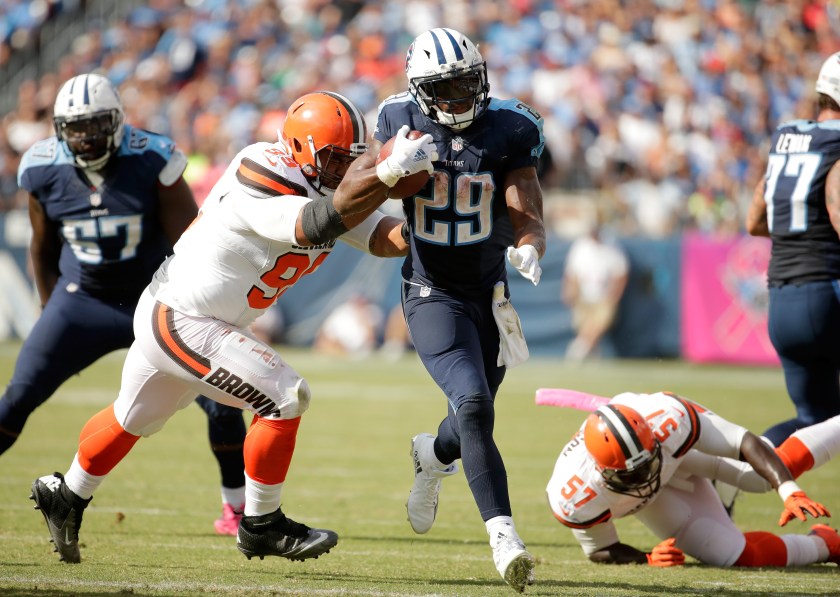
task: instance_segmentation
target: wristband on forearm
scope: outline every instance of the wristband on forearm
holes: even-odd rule
[[[348,230],[341,217],[333,205],[331,197],[320,197],[311,201],[304,206],[301,223],[306,238],[315,245],[323,244],[333,240]]]

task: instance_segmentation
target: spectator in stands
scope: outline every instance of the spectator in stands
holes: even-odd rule
[[[567,257],[562,284],[562,299],[571,310],[576,335],[566,350],[566,359],[580,361],[595,355],[602,339],[614,323],[619,304],[627,284],[629,267],[628,260],[623,249],[605,233],[599,218],[596,217],[588,233],[574,241]]]
[[[639,207],[643,222],[627,229],[656,234],[686,224],[714,233],[741,221],[757,172],[754,158],[739,147],[753,147],[769,137],[777,121],[802,114],[803,99],[811,99],[804,81],[815,75],[822,56],[840,48],[840,4],[826,0],[706,3],[603,0],[588,2],[503,2],[499,0],[435,0],[419,3],[361,3],[356,0],[309,3],[282,10],[273,2],[154,2],[106,25],[80,14],[87,29],[59,60],[60,80],[91,69],[105,73],[123,87],[130,121],[163,133],[205,154],[210,166],[226,163],[241,146],[256,140],[256,115],[308,91],[326,87],[342,92],[370,114],[384,98],[402,88],[402,70],[395,58],[410,38],[442,21],[478,39],[491,71],[491,84],[502,96],[523,98],[545,117],[546,155],[554,156],[554,165],[541,175],[546,190],[590,187],[607,191],[623,161],[632,160],[635,171],[658,179],[674,171],[670,161],[684,160],[687,185],[676,197],[659,183],[657,194],[663,193],[668,207],[659,213],[655,201]],[[0,3],[0,39],[13,39],[36,39],[47,13],[33,21],[23,13],[31,2]],[[86,10],[86,3],[47,3],[63,19],[69,11]],[[35,51],[27,43],[14,45],[18,53]],[[26,55],[15,63],[33,64],[38,57]],[[722,187],[717,180],[722,172],[730,181]],[[205,149],[209,130],[214,150]],[[690,213],[687,200],[694,194],[693,208]]]

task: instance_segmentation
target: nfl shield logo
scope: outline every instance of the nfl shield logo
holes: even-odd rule
[[[91,194],[90,198],[90,202],[91,206],[95,207],[99,207],[102,203],[102,199],[100,193],[96,192],[95,192]]]
[[[461,151],[463,148],[464,144],[463,139],[459,137],[456,137],[452,139],[451,143],[451,147],[453,151]]]

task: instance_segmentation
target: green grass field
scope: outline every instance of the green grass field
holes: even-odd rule
[[[315,398],[299,432],[297,450],[283,494],[283,510],[298,521],[335,529],[341,537],[338,547],[321,559],[301,563],[275,558],[249,561],[236,550],[234,538],[215,536],[212,524],[220,509],[218,470],[207,445],[204,414],[193,406],[176,415],[158,435],[142,440],[102,486],[86,512],[81,534],[82,564],[65,565],[53,553],[44,521],[27,498],[34,477],[69,468],[83,422],[115,398],[124,352],[112,354],[69,382],[31,418],[21,439],[0,461],[0,595],[187,595],[206,594],[332,596],[480,596],[513,594],[495,571],[484,528],[462,474],[445,481],[436,526],[425,536],[414,535],[405,518],[404,502],[413,477],[408,452],[412,434],[435,430],[445,411],[445,401],[413,354],[396,362],[333,360],[296,349],[280,349],[287,361],[308,378]],[[676,362],[617,361],[579,366],[537,359],[509,372],[497,400],[496,437],[505,458],[518,531],[538,559],[537,584],[526,592],[531,595],[840,595],[840,577],[835,565],[816,565],[799,569],[714,569],[693,562],[676,569],[656,569],[645,566],[600,566],[588,563],[570,533],[552,518],[543,492],[558,452],[586,415],[577,411],[534,405],[534,391],[539,387],[569,387],[610,395],[624,390],[651,391],[669,389],[689,397],[757,432],[792,413],[779,370],[692,365]],[[782,505],[775,494],[741,496],[736,506],[736,521],[742,529],[773,531]],[[800,484],[840,516],[836,462],[805,475]],[[658,541],[633,519],[618,521],[621,540],[647,550]],[[8,383],[19,344],[0,344],[0,385]],[[794,521],[785,532],[805,533],[811,524]]]

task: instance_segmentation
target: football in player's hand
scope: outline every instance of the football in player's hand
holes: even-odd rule
[[[401,199],[412,196],[418,192],[424,187],[430,176],[425,170],[402,178],[390,189],[388,196],[391,199]],[[376,159],[377,165],[384,160],[391,154],[395,140],[394,136],[381,147]],[[416,130],[410,130],[407,136],[410,139],[416,139],[426,134]]]

